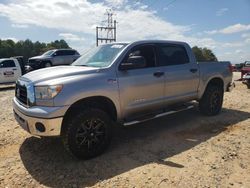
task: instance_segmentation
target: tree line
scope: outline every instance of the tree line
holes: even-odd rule
[[[15,42],[12,40],[11,39],[3,40],[0,39],[0,58],[7,58],[15,56],[23,56],[25,62],[26,60],[27,62],[28,58],[35,56],[40,55],[45,52],[52,49],[69,48],[70,48],[66,41],[62,40],[56,40],[49,43],[39,42],[40,41],[32,42],[32,41],[28,39],[24,41],[22,40]]]
[[[213,50],[211,50],[207,48],[203,48],[196,46],[195,45],[192,49],[192,50],[196,57],[196,59],[198,62],[201,61],[218,61],[217,57],[215,55],[212,51]]]
[[[22,56],[24,57],[24,61],[26,61],[31,57],[35,56],[40,55],[45,52],[52,49],[69,48],[70,48],[66,41],[62,40],[56,40],[52,42],[48,43],[40,42],[39,41],[33,42],[32,41],[28,39],[24,41],[22,40],[15,42],[11,39],[3,40],[0,39],[0,58],[6,58],[16,56]],[[195,45],[192,49],[196,57],[197,61],[217,61],[217,58],[214,53],[210,49],[206,48],[201,48]]]

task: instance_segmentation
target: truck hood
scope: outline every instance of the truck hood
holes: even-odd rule
[[[29,58],[29,60],[33,60],[42,59],[50,59],[52,57],[48,56],[36,56]]]
[[[94,73],[99,72],[97,71],[101,68],[90,67],[76,66],[59,66],[55,67],[45,68],[30,72],[21,77],[21,79],[28,80],[34,83],[35,84],[39,82],[42,82],[57,79],[64,78],[72,76],[88,74]]]

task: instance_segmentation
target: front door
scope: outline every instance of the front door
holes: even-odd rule
[[[161,74],[161,67],[156,67],[156,58],[155,47],[152,45],[144,45],[142,46],[138,46],[129,51],[124,60],[125,61],[132,56],[143,56],[146,63],[145,67],[135,69],[125,70],[118,70],[118,80],[120,95],[121,107],[124,113],[123,116],[126,118],[133,118],[133,117],[143,113],[149,113],[153,112],[158,109],[161,108],[164,97],[164,74]]]
[[[64,65],[65,63],[65,54],[64,50],[59,50],[55,52],[54,51],[53,58],[53,66]]]

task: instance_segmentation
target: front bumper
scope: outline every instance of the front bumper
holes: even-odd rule
[[[26,65],[25,67],[25,71],[26,73],[30,72],[34,70],[30,65]]]
[[[68,108],[68,106],[58,107],[35,107],[27,108],[23,106],[18,102],[16,98],[14,98],[13,101],[13,107],[14,115],[16,120],[22,128],[28,132],[33,135],[42,136],[60,136],[61,132],[61,128],[63,119],[63,115],[65,114]],[[52,116],[52,115],[56,115],[57,116]]]
[[[44,68],[42,64],[40,62],[36,64],[29,64],[25,66],[25,69],[26,73],[36,70],[42,68]]]

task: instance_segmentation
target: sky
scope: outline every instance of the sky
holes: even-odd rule
[[[77,50],[81,53],[85,50],[95,46],[95,30],[96,26],[104,25],[107,18],[105,14],[106,10],[112,8],[114,13],[114,17],[117,21],[117,42],[132,41],[146,39],[152,39],[175,40],[188,42],[192,46],[206,47],[212,49],[220,61],[230,61],[233,63],[240,63],[250,59],[250,0],[132,0],[106,0],[102,1],[96,0],[0,0],[0,39],[12,39],[16,41],[28,39],[35,41],[48,42],[63,39],[73,48]]]

